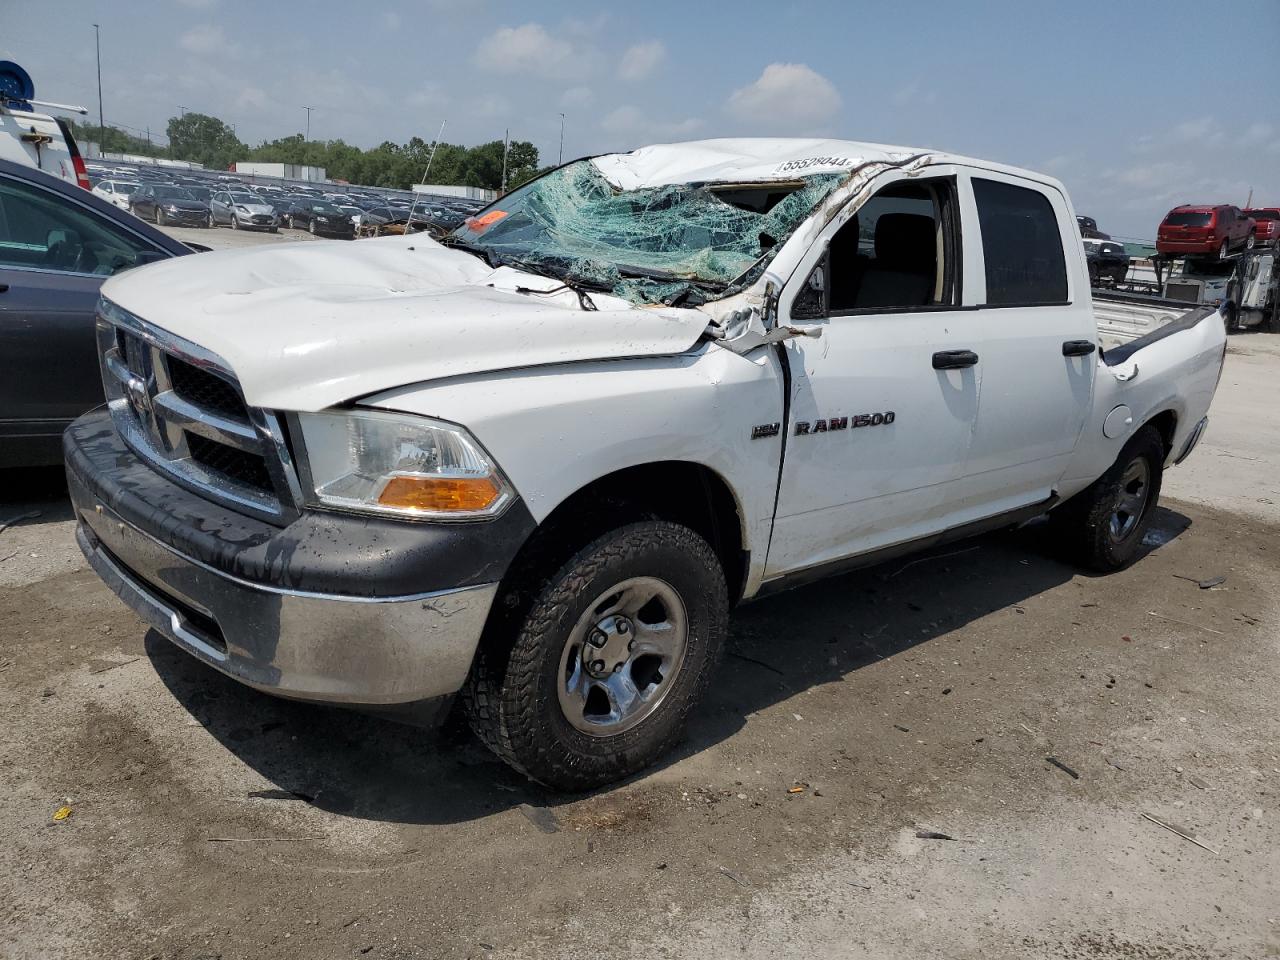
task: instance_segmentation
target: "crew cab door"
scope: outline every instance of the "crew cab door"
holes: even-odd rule
[[[981,349],[966,291],[973,269],[981,267],[968,248],[968,220],[954,167],[929,167],[930,176],[907,177],[895,171],[876,181],[876,193],[851,217],[841,213],[825,229],[784,288],[779,303],[779,322],[819,328],[820,338],[801,337],[785,342],[790,381],[784,457],[774,529],[764,576],[769,579],[924,536],[947,527],[954,508],[953,487],[962,476],[979,407]]]
[[[1053,186],[985,170],[974,170],[961,178],[961,190],[970,190],[977,217],[972,230],[966,221],[966,237],[983,264],[970,287],[979,305],[970,320],[981,339],[982,396],[963,479],[956,491],[961,501],[954,520],[964,523],[1044,501],[1051,497],[1076,445],[1090,407],[1098,356],[1097,331],[1081,245],[1066,198]]]

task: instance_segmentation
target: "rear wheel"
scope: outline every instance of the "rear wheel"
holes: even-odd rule
[[[1136,558],[1159,497],[1165,451],[1163,440],[1155,427],[1143,427],[1126,443],[1116,461],[1099,479],[1051,514],[1064,545],[1076,561],[1094,570],[1109,572],[1123,568]]]
[[[727,588],[719,560],[707,542],[687,527],[663,521],[644,521],[613,529],[579,551],[537,588],[530,607],[510,642],[487,643],[479,654],[462,699],[475,733],[502,759],[531,778],[557,789],[586,790],[614,781],[646,767],[672,747],[709,682],[723,646],[728,616]]]

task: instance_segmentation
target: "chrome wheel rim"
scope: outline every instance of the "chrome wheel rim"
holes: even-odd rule
[[[1119,543],[1129,538],[1137,527],[1146,509],[1150,494],[1150,469],[1145,458],[1139,457],[1131,462],[1123,472],[1115,504],[1108,523],[1108,532],[1113,543]]]
[[[688,640],[688,613],[680,596],[671,585],[653,576],[626,579],[598,595],[571,629],[560,658],[557,680],[558,701],[565,717],[576,730],[595,737],[615,736],[635,727],[659,708],[678,678],[685,659]]]

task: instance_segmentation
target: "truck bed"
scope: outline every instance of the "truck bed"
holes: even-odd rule
[[[1132,294],[1106,293],[1093,290],[1094,312],[1101,341],[1100,345],[1104,350],[1139,338],[1176,321],[1198,306],[1184,301]]]

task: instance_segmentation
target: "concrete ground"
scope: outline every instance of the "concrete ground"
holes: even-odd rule
[[[1191,960],[1280,956],[1280,542],[1280,427],[1269,406],[1280,371],[1280,346],[1264,335],[1234,336],[1208,435],[1189,462],[1169,474],[1146,557],[1111,577],[1087,576],[1057,561],[1040,527],[952,546],[921,562],[901,561],[748,605],[734,616],[729,657],[682,750],[658,770],[590,796],[553,796],[513,775],[456,725],[432,736],[367,717],[274,700],[236,686],[153,635],[88,572],[71,541],[70,513],[54,472],[9,476],[0,487],[0,521],[38,510],[0,537],[0,956],[8,958],[467,958],[775,957]]]

